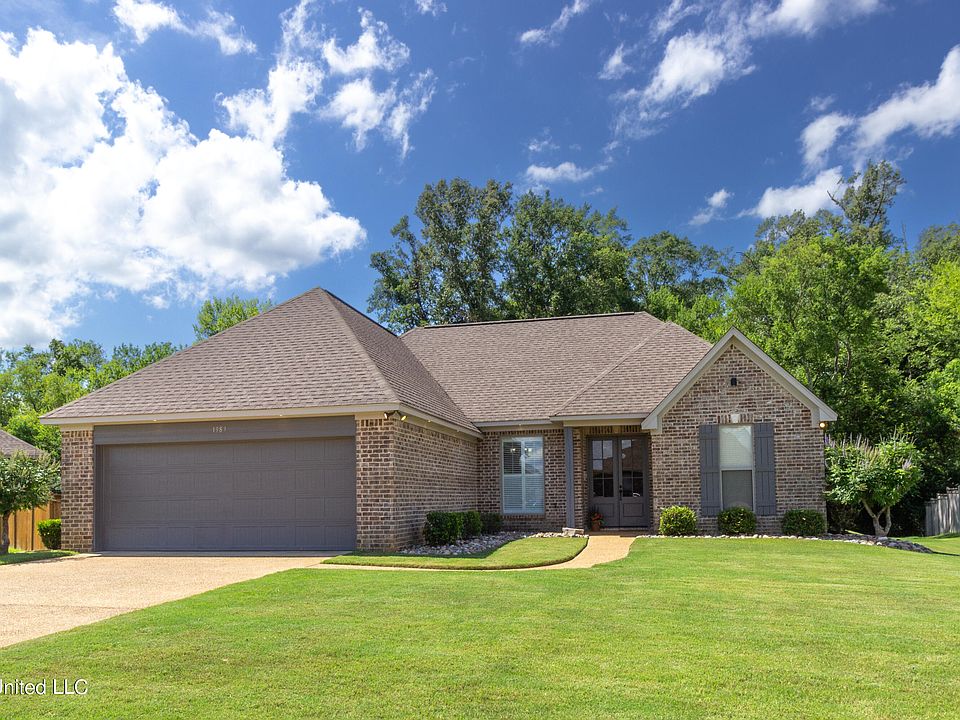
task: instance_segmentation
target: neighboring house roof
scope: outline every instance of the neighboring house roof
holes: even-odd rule
[[[312,411],[402,405],[474,434],[477,430],[400,339],[328,292],[316,288],[45,415],[48,422],[106,417],[122,419],[211,414],[250,416],[264,409]]]
[[[490,322],[416,328],[400,336],[475,424],[521,421],[546,421],[559,414],[567,414],[565,404],[579,399],[578,409],[589,415],[609,415],[612,407],[638,418],[654,406],[709,348],[709,344],[675,325],[663,323],[645,312],[512,321]],[[617,378],[629,373],[631,380],[643,376],[644,390],[611,388]],[[588,387],[606,371],[591,392]],[[644,369],[637,364],[645,360],[649,363]],[[625,357],[635,352],[636,358]]]
[[[666,323],[653,334],[645,337],[621,358],[551,413],[555,419],[573,418],[602,415],[617,416],[646,415],[682,380],[711,347],[709,343],[674,323]]]
[[[731,328],[696,364],[686,375],[657,405],[643,421],[642,428],[651,430],[659,429],[661,419],[673,405],[729,347],[736,347],[755,363],[765,370],[790,393],[811,410],[811,425],[817,427],[822,422],[831,422],[837,420],[837,413],[817,397],[798,380],[778,364],[736,328]]]
[[[38,448],[0,429],[0,455],[8,456],[18,452],[22,452],[32,457],[38,456],[41,452]]]

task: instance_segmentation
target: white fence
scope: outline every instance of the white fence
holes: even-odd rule
[[[960,532],[960,488],[948,488],[946,492],[940,493],[933,499],[926,502],[925,536],[929,536]]]

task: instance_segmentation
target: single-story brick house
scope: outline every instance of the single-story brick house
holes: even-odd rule
[[[599,509],[609,527],[656,527],[662,507],[686,504],[698,512],[702,530],[712,530],[722,506],[753,506],[763,530],[777,531],[784,511],[793,508],[823,509],[823,425],[837,415],[734,328],[713,346],[684,329],[641,312],[424,327],[398,337],[325,290],[315,289],[54,411],[43,419],[62,428],[63,544],[74,550],[142,550],[398,548],[417,540],[427,510],[477,509],[502,513],[509,528],[584,527],[589,510]]]

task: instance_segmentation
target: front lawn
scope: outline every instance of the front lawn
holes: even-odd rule
[[[0,555],[0,565],[4,565],[35,561],[67,556],[74,554],[70,551],[60,550],[22,551],[11,548],[8,554]]]
[[[956,718],[960,700],[960,558],[839,543],[788,540],[640,539],[625,560],[584,570],[416,573],[311,569],[287,571],[0,650],[0,677],[4,679],[83,678],[90,683],[87,697],[0,697],[0,718],[124,718],[459,717],[482,718],[844,718]]]
[[[527,568],[560,563],[571,559],[580,553],[587,544],[586,538],[530,537],[514,541],[488,552],[467,556],[452,557],[438,556],[419,556],[397,553],[355,552],[327,559],[325,563],[330,564],[441,569],[484,570]]]

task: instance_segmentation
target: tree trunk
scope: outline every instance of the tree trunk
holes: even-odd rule
[[[883,528],[883,535],[888,536],[892,525],[891,514],[891,509],[889,506],[883,509],[886,515],[886,519]]]
[[[886,534],[889,530],[889,508],[886,508],[887,514],[887,527],[885,531],[881,521],[881,517],[884,511],[882,508],[879,512],[875,512],[864,500],[863,505],[868,514],[871,518],[874,526],[874,535],[878,537],[886,536]]]
[[[10,542],[9,535],[9,523],[10,513],[4,513],[0,522],[0,555],[8,555]]]

